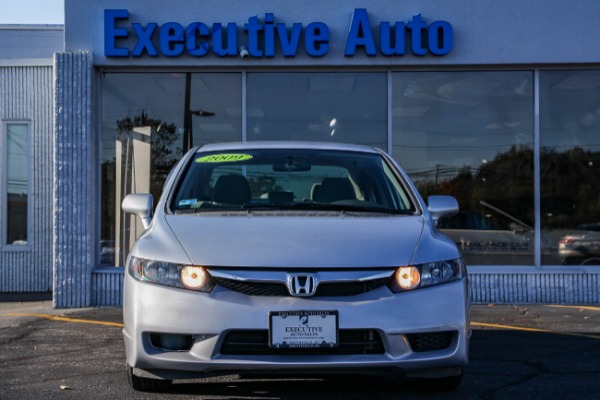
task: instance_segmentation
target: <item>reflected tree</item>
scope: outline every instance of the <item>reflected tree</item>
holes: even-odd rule
[[[127,154],[131,154],[134,140],[150,144],[149,156],[148,187],[151,194],[158,199],[162,193],[163,186],[170,171],[175,164],[182,156],[181,137],[176,125],[152,118],[143,111],[138,115],[124,118],[115,122],[115,141],[121,143],[122,151],[114,155],[112,160],[103,162],[101,166],[102,180],[101,191],[105,204],[120,204],[124,196],[132,190],[126,182],[130,182],[132,172],[131,157],[127,158]],[[123,235],[120,240],[124,243],[115,246],[114,239],[119,236],[115,231],[117,227],[124,232],[128,229],[115,222],[119,219],[123,219],[124,215],[119,215],[119,208],[104,206],[101,212],[101,236],[100,265],[123,265],[125,253],[121,254],[119,259],[115,259],[114,248],[128,249],[128,245],[124,242]],[[121,167],[120,176],[117,177],[117,156],[121,157],[120,161]],[[146,128],[147,134],[136,133],[136,128]]]
[[[543,149],[541,156],[541,188],[542,210],[542,226],[547,229],[573,228],[583,224],[600,222],[600,197],[598,193],[598,182],[600,182],[600,153],[585,150],[580,147],[576,147],[560,153],[553,149]]]
[[[513,146],[507,151],[499,154],[492,160],[475,169],[468,166],[457,169],[453,176],[442,179],[438,177],[430,177],[416,182],[418,189],[424,197],[434,194],[447,194],[457,197],[462,212],[489,213],[482,207],[482,203],[490,204],[529,226],[534,226],[534,213],[533,150],[525,146]],[[577,147],[561,152],[551,149],[543,149],[541,153],[541,187],[540,191],[542,211],[541,221],[543,229],[571,229],[583,224],[600,222],[600,199],[597,186],[600,181],[600,153],[586,150]],[[461,228],[472,228],[448,221],[445,225]]]

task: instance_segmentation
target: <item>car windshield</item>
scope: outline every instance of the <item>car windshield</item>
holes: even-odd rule
[[[181,176],[170,201],[170,210],[175,213],[186,213],[209,212],[217,210],[302,210],[345,211],[405,214],[415,212],[413,200],[405,186],[380,154],[345,151],[288,149],[245,149],[238,151],[216,152],[197,152]]]

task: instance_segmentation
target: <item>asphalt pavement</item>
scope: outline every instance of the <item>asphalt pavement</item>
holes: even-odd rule
[[[472,311],[473,336],[471,343],[471,359],[461,386],[451,392],[438,392],[414,386],[409,382],[394,382],[384,378],[356,375],[245,379],[236,375],[176,382],[169,393],[137,393],[127,385],[123,342],[121,332],[122,321],[121,308],[107,308],[63,310],[53,309],[51,301],[4,301],[0,296],[0,399],[180,399],[189,398],[212,399],[514,399],[600,399],[600,306],[502,305],[474,305]]]

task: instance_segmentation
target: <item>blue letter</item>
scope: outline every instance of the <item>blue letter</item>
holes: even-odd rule
[[[248,19],[248,23],[244,25],[244,29],[248,34],[248,50],[251,56],[256,57],[262,57],[263,53],[258,46],[258,32],[262,31],[263,28],[258,21],[258,18],[255,16]]]
[[[301,32],[302,30],[302,23],[295,23],[292,25],[291,36],[288,36],[285,23],[280,23],[276,25],[280,43],[282,48],[283,55],[286,57],[292,57],[296,56]]]
[[[151,41],[152,36],[157,27],[157,23],[149,23],[145,29],[141,24],[137,23],[133,23],[132,26],[138,37],[138,41],[132,52],[132,56],[137,57],[141,56],[145,48],[150,56],[154,57],[159,56],[153,45]]]
[[[386,56],[399,55],[405,55],[405,27],[403,22],[396,22],[394,29],[396,38],[392,39],[392,30],[389,22],[382,22],[380,25],[380,50],[382,54]]]
[[[440,56],[448,54],[451,51],[453,43],[453,34],[452,27],[447,21],[435,21],[429,26],[428,33],[428,44],[429,50],[432,54]]]
[[[275,42],[274,35],[274,17],[273,13],[265,13],[265,24],[264,31],[265,45],[264,52],[265,56],[270,58],[274,56],[274,46]]]
[[[357,46],[364,46],[366,54],[370,56],[376,56],[376,49],[374,39],[368,19],[368,15],[366,9],[355,9],[347,42],[345,52],[345,56],[354,56]]]
[[[228,23],[227,28],[227,36],[226,40],[227,42],[225,48],[223,45],[223,31],[221,23],[214,23],[212,29],[212,34],[213,50],[216,55],[220,57],[229,56],[237,56],[237,27],[235,23]]]
[[[426,50],[422,46],[422,30],[426,27],[426,23],[421,20],[421,14],[417,14],[419,15],[413,16],[411,21],[407,23],[407,27],[411,32],[412,37],[411,42],[411,50],[413,54],[418,56],[422,56],[426,55]]]
[[[209,37],[209,32],[208,28],[204,23],[194,22],[187,27],[186,47],[191,56],[199,57],[203,56],[207,54],[209,48],[209,44],[205,42],[197,42],[203,37]]]
[[[314,22],[309,24],[306,28],[305,33],[305,49],[308,54],[313,57],[319,57],[327,54],[328,50],[329,30],[327,25],[321,22]]]
[[[168,57],[175,57],[181,55],[184,49],[184,31],[182,26],[178,23],[173,22],[169,22],[160,27],[160,44],[161,52]]]
[[[116,19],[128,19],[128,11],[123,9],[117,10],[110,10],[106,9],[104,13],[104,34],[105,56],[108,57],[127,57],[130,51],[126,48],[116,48],[116,37],[128,37],[128,33],[127,29],[116,29]]]

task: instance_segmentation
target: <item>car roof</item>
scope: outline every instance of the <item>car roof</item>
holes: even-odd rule
[[[248,149],[301,149],[324,150],[347,151],[370,153],[378,153],[381,151],[375,148],[363,145],[323,142],[293,141],[252,141],[250,142],[233,142],[209,144],[198,147],[196,151],[206,152],[211,151],[236,151]]]

